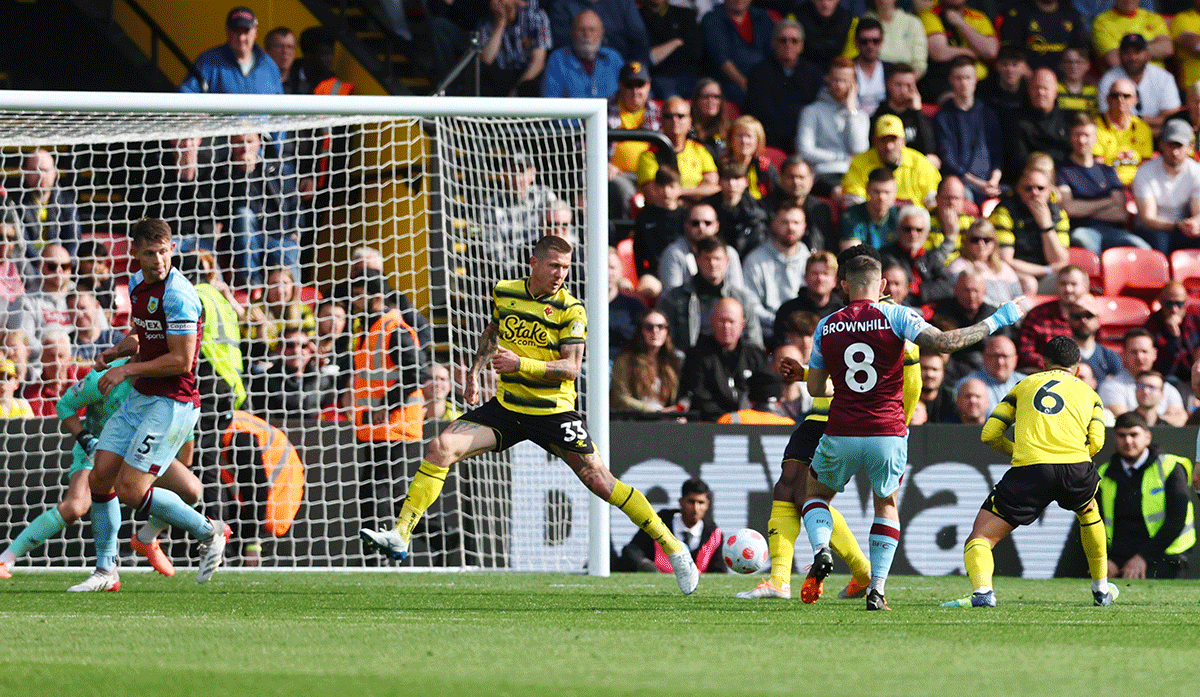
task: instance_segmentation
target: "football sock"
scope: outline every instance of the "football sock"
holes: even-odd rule
[[[96,568],[107,571],[115,568],[118,548],[118,531],[121,523],[120,506],[115,493],[106,495],[99,495],[93,494],[90,515],[93,527],[94,544],[97,561]]]
[[[13,558],[22,556],[32,549],[42,544],[48,539],[64,529],[66,525],[57,507],[51,507],[36,518],[14,539],[9,549]],[[6,557],[0,555],[0,563],[6,563]]]
[[[678,553],[684,549],[683,544],[677,540],[661,518],[656,514],[648,501],[640,491],[625,484],[619,480],[614,480],[613,491],[607,502],[622,511],[633,522],[659,544],[668,555]]]
[[[833,523],[830,544],[832,551],[848,565],[854,578],[859,581],[861,585],[867,585],[870,578],[872,565],[863,552],[842,514],[830,504],[829,509]]]
[[[795,544],[801,528],[799,516],[794,503],[787,501],[773,501],[768,527],[767,541],[771,560],[771,569],[770,580],[778,589],[785,583],[789,583],[793,564]]]
[[[440,494],[449,471],[449,467],[437,467],[426,460],[422,460],[404,499],[395,527],[403,540],[409,541],[416,525],[425,512],[436,500]]]
[[[899,522],[881,517],[875,517],[869,535],[869,543],[871,566],[871,576],[870,587],[880,593],[884,593],[884,586],[892,564],[900,536]]]
[[[1093,584],[1093,589],[1103,592],[1107,592],[1107,577],[1108,565],[1106,532],[1097,506],[1093,505],[1090,511],[1077,514],[1080,527],[1081,539]]]
[[[158,536],[162,532],[168,527],[168,524],[151,515],[147,521],[140,526],[136,534],[138,540],[144,544],[151,544]]]
[[[991,589],[994,570],[994,559],[990,543],[984,538],[974,538],[968,541],[964,549],[964,564],[975,592],[984,592]]]
[[[811,498],[805,501],[802,518],[804,527],[807,531],[807,535],[813,550],[829,547],[833,528],[833,521],[828,502],[820,498]]]
[[[172,526],[188,531],[198,539],[205,540],[213,536],[214,528],[209,519],[197,511],[190,505],[186,503],[174,492],[160,487],[153,487],[146,492],[137,510],[138,514],[156,517]]]

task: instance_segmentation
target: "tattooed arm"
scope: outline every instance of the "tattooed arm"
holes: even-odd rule
[[[561,358],[546,362],[528,358],[523,358],[508,349],[499,348],[492,360],[493,367],[502,374],[521,372],[533,377],[562,381],[573,380],[580,374],[585,350],[585,343],[564,344],[560,350]]]
[[[919,334],[914,341],[921,348],[943,353],[950,353],[974,344],[984,339],[999,328],[1015,324],[1027,313],[1028,301],[1022,296],[1003,305],[993,314],[979,323],[951,331],[943,332],[934,327],[928,327]]]
[[[481,334],[478,347],[470,369],[467,375],[467,382],[464,392],[464,398],[468,404],[473,405],[479,401],[479,376],[484,367],[489,363],[499,350],[498,339],[498,325],[493,319],[485,328]]]

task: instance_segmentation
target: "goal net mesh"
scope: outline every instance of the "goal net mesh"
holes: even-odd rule
[[[497,281],[526,275],[533,241],[554,229],[578,244],[569,289],[583,300],[583,226],[586,186],[582,120],[454,116],[433,118],[326,115],[271,116],[0,111],[0,149],[4,165],[6,255],[3,262],[4,353],[18,375],[3,396],[5,452],[0,474],[0,550],[66,494],[73,442],[54,413],[58,394],[85,374],[95,353],[117,340],[128,326],[128,281],[137,264],[129,257],[128,229],[141,216],[163,217],[174,229],[182,268],[215,262],[210,286],[237,302],[246,400],[239,409],[284,432],[304,467],[303,493],[293,519],[289,514],[286,465],[272,465],[277,448],[248,428],[206,412],[197,426],[192,469],[204,483],[203,512],[236,524],[227,562],[235,567],[366,568],[392,564],[361,547],[360,527],[390,527],[427,442],[467,407],[459,394],[489,313],[491,290]],[[442,495],[416,529],[407,566],[582,571],[588,559],[588,494],[565,465],[524,442],[503,453],[474,457],[453,468]],[[354,423],[354,344],[367,333],[368,318],[351,302],[354,276],[371,275],[378,265],[393,300],[412,307],[403,315],[419,337],[426,384],[423,442],[390,447],[360,439]],[[91,528],[86,516],[20,557],[16,568],[77,568],[92,564]],[[196,565],[197,552],[185,532],[167,531],[162,545],[178,566]],[[122,567],[146,565],[125,544],[139,524],[129,513],[120,533]],[[72,258],[68,276],[56,270],[57,242]],[[495,374],[483,378],[484,398],[494,393]],[[36,417],[19,419],[25,397]],[[55,349],[64,331],[70,339],[67,353]]]

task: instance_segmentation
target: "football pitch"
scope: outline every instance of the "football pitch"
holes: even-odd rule
[[[830,576],[823,599],[811,607],[799,602],[799,576],[794,600],[736,600],[731,594],[752,587],[756,577],[706,576],[693,597],[679,594],[672,575],[624,574],[605,579],[568,575],[501,573],[317,573],[221,571],[205,586],[196,585],[190,571],[169,580],[149,573],[126,573],[118,593],[68,594],[63,589],[83,577],[78,573],[20,573],[0,584],[0,695],[108,696],[327,695],[855,695],[1103,695],[1132,693],[1142,697],[1195,694],[1200,653],[1200,581],[1121,581],[1121,596],[1111,608],[1094,608],[1086,579],[1030,580],[997,577],[998,609],[940,608],[940,602],[969,594],[963,577],[892,577],[887,585],[891,612],[866,613],[863,601],[835,598],[847,576]]]

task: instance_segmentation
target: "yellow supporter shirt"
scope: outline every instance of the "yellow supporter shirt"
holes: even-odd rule
[[[1121,40],[1126,34],[1134,33],[1142,35],[1149,44],[1158,36],[1169,34],[1167,25],[1161,15],[1139,7],[1132,15],[1124,15],[1110,9],[1096,16],[1093,22],[1093,43],[1096,55],[1102,57],[1111,50],[1118,48]],[[1160,67],[1164,67],[1160,61],[1150,61]]]
[[[935,1],[932,5],[919,13],[919,18],[924,26],[927,37],[942,34],[946,36],[951,46],[967,46],[966,42],[958,37],[957,33],[950,31],[942,21],[941,16],[943,10],[940,2]],[[964,19],[969,25],[984,36],[995,36],[995,27],[993,21],[986,15],[968,6],[962,9]],[[978,79],[983,80],[988,74],[987,64],[983,61],[977,59],[975,62]]]
[[[993,411],[983,428],[981,439],[999,452],[1011,454],[1013,467],[1041,464],[1071,464],[1089,461],[1104,445],[1103,404],[1095,391],[1073,375],[1060,370],[1048,370],[1031,375],[1020,381]],[[1014,438],[1011,442],[1004,436],[1009,426],[1014,426]]]
[[[1064,84],[1059,83],[1058,88],[1057,105],[1061,110],[1086,112],[1094,116],[1098,113],[1098,86],[1084,83],[1080,93],[1071,93]]]
[[[1177,65],[1176,74],[1179,86],[1182,90],[1186,90],[1198,80],[1200,80],[1200,55],[1193,52],[1183,50],[1176,46],[1175,55]],[[1174,42],[1181,34],[1189,32],[1200,35],[1200,12],[1194,9],[1189,9],[1174,16],[1170,26],[1170,36]]]
[[[1113,126],[1104,115],[1097,117],[1097,141],[1092,154],[1099,160],[1115,168],[1122,183],[1126,186],[1131,186],[1138,166],[1144,161],[1152,158],[1154,150],[1153,136],[1149,125],[1137,116],[1131,117],[1131,126],[1127,129],[1119,129]]]
[[[1006,200],[1002,200],[996,207],[988,218],[995,228],[997,244],[1001,246],[1017,247],[1017,235],[1021,235],[1025,246],[1036,246],[1040,251],[1040,231],[1025,229],[1033,225],[1032,220],[1028,218],[1015,219],[1006,204]],[[1057,216],[1056,223],[1057,237],[1064,247],[1070,247],[1069,231],[1071,227],[1068,215],[1052,199],[1051,204],[1051,214]]]
[[[684,188],[694,188],[699,186],[705,173],[717,171],[716,164],[708,150],[701,144],[688,139],[682,152],[676,153],[677,164],[681,177],[681,183]],[[637,166],[637,178],[639,186],[653,180],[658,170],[658,163],[653,150],[648,149],[639,156]]]
[[[499,328],[499,346],[511,350],[520,357],[547,362],[562,358],[561,346],[586,342],[587,317],[583,304],[563,288],[551,295],[534,298],[529,292],[527,279],[498,282],[493,293],[493,320]],[[500,404],[511,411],[535,415],[563,413],[575,409],[576,392],[574,380],[557,380],[524,374],[519,372],[499,375],[497,395]]]
[[[935,193],[941,181],[941,175],[921,152],[907,147],[902,152],[901,164],[893,171],[897,184],[897,201],[909,201],[918,205],[924,205],[927,196]],[[852,160],[842,184],[844,194],[866,197],[866,184],[869,173],[876,168],[884,166],[876,149],[872,147]]]
[[[613,153],[610,163],[625,172],[636,172],[640,155],[648,149],[650,143],[639,141],[620,141],[615,144]],[[641,128],[645,117],[645,108],[634,112],[627,112],[622,110],[620,114],[621,128],[629,130]]]

